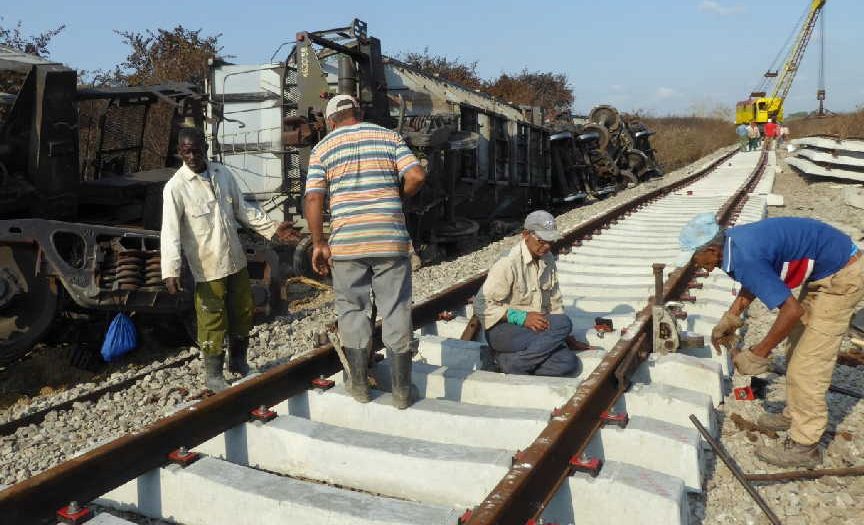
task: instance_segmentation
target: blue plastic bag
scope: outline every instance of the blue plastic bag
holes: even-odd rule
[[[716,222],[714,213],[701,213],[694,217],[684,225],[679,236],[679,243],[682,250],[689,251],[693,251],[712,240],[719,230],[719,226]]]
[[[101,355],[104,361],[109,362],[116,360],[137,347],[137,332],[134,323],[129,317],[122,313],[118,313],[109,325],[101,350]]]

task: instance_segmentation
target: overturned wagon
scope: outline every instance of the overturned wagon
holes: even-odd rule
[[[650,131],[635,123],[626,123],[614,108],[601,105],[586,119],[549,123],[540,108],[515,105],[424,72],[398,60],[381,55],[380,41],[366,34],[366,24],[356,19],[350,26],[324,31],[298,33],[294,47],[282,62],[262,65],[240,65],[214,61],[207,89],[215,118],[211,127],[212,151],[240,177],[262,205],[278,218],[300,219],[306,164],[310,150],[324,134],[323,108],[333,94],[351,94],[359,99],[367,120],[398,131],[422,160],[429,175],[426,186],[404,206],[415,248],[429,255],[498,221],[517,221],[530,209],[571,205],[592,197],[601,198],[627,185],[659,174],[650,144]]]
[[[202,122],[201,97],[192,86],[170,85],[130,88],[91,89],[79,87],[75,70],[0,45],[0,142],[0,367],[16,359],[47,333],[60,312],[133,312],[177,325],[180,315],[191,310],[191,283],[180,295],[169,295],[161,280],[159,244],[162,186],[177,168],[172,154],[178,123],[186,119]],[[275,254],[251,240],[246,245],[257,305],[265,313],[274,297],[278,300],[278,263]],[[159,147],[143,148],[147,131],[157,134]],[[160,152],[146,170],[144,155]],[[163,127],[147,126],[162,119]]]

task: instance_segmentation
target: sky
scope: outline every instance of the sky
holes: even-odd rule
[[[7,0],[0,9],[0,24],[9,27],[21,20],[25,33],[38,33],[65,23],[66,29],[51,44],[51,58],[81,70],[107,69],[123,61],[128,51],[114,31],[183,27],[203,30],[204,34],[219,34],[224,53],[235,63],[266,63],[281,43],[294,40],[295,33],[348,25],[354,17],[367,21],[370,35],[379,37],[385,55],[428,49],[430,53],[477,63],[477,70],[482,78],[495,78],[502,72],[547,71],[566,73],[575,94],[575,112],[585,114],[596,104],[612,104],[626,111],[641,111],[657,115],[704,113],[732,107],[755,88],[793,30],[811,0],[572,0],[568,1],[442,0],[433,1],[351,0],[305,1],[211,0],[207,2],[152,0],[140,3],[97,0]],[[864,18],[864,3],[859,0],[828,0],[825,9],[825,69],[828,110],[851,111],[864,104],[864,60],[859,56],[864,42],[859,24]],[[819,28],[818,24],[786,103],[786,114],[816,109]]]

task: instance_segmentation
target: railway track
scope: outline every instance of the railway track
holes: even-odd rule
[[[697,212],[716,212],[723,222],[748,222],[762,218],[773,178],[773,154],[745,153],[724,157],[706,170],[591,219],[567,234],[560,245],[559,280],[575,330],[597,349],[579,353],[584,367],[577,378],[553,378],[505,375],[489,370],[491,358],[471,319],[470,299],[483,281],[480,274],[414,306],[414,319],[420,343],[412,378],[422,398],[406,412],[389,406],[387,358],[375,367],[382,391],[367,405],[357,404],[340,387],[321,380],[339,371],[338,359],[330,346],[322,347],[159,421],[141,432],[111,442],[0,492],[0,514],[4,523],[38,523],[71,501],[88,501],[185,523],[524,523],[541,517],[547,523],[688,523],[687,493],[703,490],[703,443],[687,418],[691,414],[716,433],[713,409],[722,400],[731,363],[704,346],[665,355],[652,353],[650,296],[655,294],[654,264],[665,263],[663,301],[690,301],[682,328],[705,336],[734,298],[732,281],[718,272],[700,277],[678,250],[678,231]],[[597,316],[612,320],[612,332],[595,329]]]

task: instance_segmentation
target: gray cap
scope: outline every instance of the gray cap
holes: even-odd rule
[[[329,100],[326,106],[325,113],[325,118],[329,118],[334,114],[340,111],[351,108],[359,108],[359,104],[355,98],[349,95],[336,95]]]
[[[524,224],[524,229],[534,232],[539,239],[549,242],[553,242],[563,238],[557,229],[554,216],[548,212],[542,210],[538,210],[529,214],[526,218]]]

